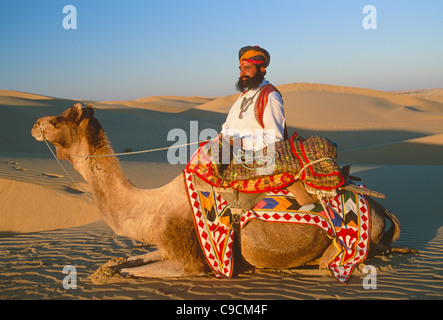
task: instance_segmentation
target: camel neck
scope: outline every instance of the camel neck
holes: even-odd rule
[[[83,177],[87,181],[91,188],[93,196],[105,221],[118,233],[124,224],[125,216],[121,213],[126,212],[131,216],[134,214],[128,211],[129,205],[133,200],[134,195],[139,191],[127,178],[124,174],[120,166],[119,160],[116,157],[110,156],[108,157],[96,157],[75,159],[73,163],[75,168]],[[112,153],[112,150],[101,150],[95,153],[95,155]]]

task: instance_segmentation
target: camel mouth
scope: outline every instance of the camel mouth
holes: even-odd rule
[[[31,131],[31,133],[32,137],[36,139],[37,141],[42,142],[44,141],[44,138],[42,133],[39,128],[35,125],[34,126]]]

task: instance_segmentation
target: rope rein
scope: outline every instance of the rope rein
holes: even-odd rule
[[[178,148],[187,146],[201,143],[210,141],[213,139],[209,139],[207,140],[199,141],[190,143],[173,146],[167,147],[163,147],[154,149],[150,149],[138,151],[130,152],[117,153],[101,155],[83,155],[85,156],[80,155],[74,156],[70,156],[73,158],[97,158],[104,157],[119,156],[123,156],[130,155],[147,153],[160,151],[167,150],[173,148]]]

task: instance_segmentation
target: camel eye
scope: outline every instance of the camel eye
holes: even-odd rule
[[[61,122],[60,119],[56,118],[55,118],[49,122],[56,128],[58,128],[58,126],[59,126]]]

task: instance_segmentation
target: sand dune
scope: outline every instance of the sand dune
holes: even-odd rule
[[[184,104],[192,104],[195,106],[200,105],[206,103],[215,99],[216,98],[197,96],[182,97],[180,96],[151,96],[149,97],[140,98],[133,101],[139,102],[143,102],[156,103],[161,105],[174,106],[180,106]]]
[[[437,89],[433,89],[413,90],[407,90],[395,91],[395,93],[397,93],[407,95],[424,99],[441,103],[443,103],[443,91],[442,87]]]
[[[17,234],[64,228],[83,225],[98,220],[100,217],[94,201],[84,198],[80,196],[72,195],[66,192],[62,193],[42,187],[32,183],[20,182],[12,180],[0,179],[0,195],[1,193],[0,205],[2,212],[0,216],[0,224],[2,228],[0,236],[7,234]]]
[[[54,98],[47,96],[30,93],[16,91],[8,90],[0,90],[0,97],[4,98],[5,97],[13,97],[25,99],[34,100],[49,100],[54,99]]]
[[[382,203],[398,216],[402,224],[402,234],[397,244],[422,250],[421,254],[414,256],[391,255],[376,258],[367,262],[378,267],[378,290],[365,290],[362,286],[363,274],[357,272],[347,287],[337,283],[329,274],[319,270],[303,269],[276,272],[261,270],[232,279],[219,280],[209,277],[186,279],[125,279],[101,277],[95,273],[103,264],[115,258],[121,259],[154,248],[125,238],[117,237],[101,220],[94,204],[88,195],[81,191],[55,161],[44,144],[36,142],[30,135],[32,125],[38,117],[59,114],[78,101],[0,89],[0,237],[0,265],[0,299],[39,299],[62,298],[113,299],[117,298],[162,299],[335,299],[376,298],[399,299],[441,299],[443,295],[442,187],[443,167],[443,104],[436,98],[440,91],[388,92],[358,88],[319,84],[294,83],[278,87],[283,95],[290,134],[296,130],[306,137],[315,134],[323,135],[337,142],[339,149],[338,161],[342,164],[353,164],[353,174],[362,177],[364,184],[389,196]],[[179,128],[189,133],[189,121],[198,121],[200,131],[206,128],[220,129],[228,111],[238,94],[218,98],[165,96],[144,97],[133,101],[80,101],[92,104],[116,151],[139,150],[169,146],[174,143],[166,139],[169,130]],[[131,181],[140,188],[156,188],[170,181],[182,171],[183,165],[172,166],[166,162],[166,151],[120,159],[122,166]],[[61,284],[63,266],[74,264],[79,274],[79,290],[65,290]],[[89,188],[68,162],[63,161],[64,168],[84,187]]]
[[[329,130],[358,129],[380,129],[384,128],[397,129],[410,128],[410,122],[418,119],[430,123],[436,121],[438,126],[443,115],[443,104],[414,97],[393,93],[359,88],[317,84],[295,83],[276,87],[282,92],[288,126],[303,129]],[[198,109],[227,113],[239,94],[220,98],[202,105]]]
[[[150,110],[164,112],[176,113],[191,109],[208,102],[213,100],[216,98],[210,98],[193,96],[189,97],[169,96],[155,96],[151,97],[148,97],[137,99],[133,101],[104,101],[93,104],[104,108],[103,104],[106,105],[110,105],[116,107],[120,106]]]
[[[344,150],[340,152],[340,161],[348,163],[373,164],[386,164],[409,165],[442,165],[443,153],[443,134],[437,134],[423,137],[390,143],[382,144],[370,147],[366,147]]]

